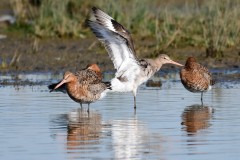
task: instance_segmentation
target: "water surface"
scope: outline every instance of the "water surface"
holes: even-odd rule
[[[44,84],[29,86],[1,86],[0,99],[0,159],[21,160],[32,159],[36,160],[49,159],[149,159],[216,159],[220,160],[231,159],[238,159],[240,155],[239,151],[240,145],[240,110],[239,106],[240,88],[239,82],[220,82],[209,92],[204,95],[204,106],[200,105],[200,94],[193,94],[184,89],[179,80],[179,76],[175,74],[170,74],[161,78],[163,83],[161,88],[154,88],[142,86],[139,90],[137,97],[137,110],[134,114],[133,105],[133,97],[131,93],[110,93],[103,99],[95,103],[90,105],[90,115],[86,111],[86,107],[81,111],[80,105],[72,101],[67,95],[60,92],[50,93],[45,85],[49,83],[48,80],[60,78],[57,76],[45,75],[21,75],[20,78],[37,79],[46,80]],[[155,79],[160,78],[156,75]]]

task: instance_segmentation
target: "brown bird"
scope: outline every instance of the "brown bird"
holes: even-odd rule
[[[103,76],[102,77],[102,73],[100,69],[97,64],[88,64],[86,68],[84,69],[88,69],[94,71],[100,80],[102,80]],[[62,81],[48,85],[48,87],[51,93],[54,89],[54,91],[59,91],[65,93],[66,93],[66,84],[64,84],[55,89],[54,88]]]
[[[196,62],[196,59],[193,57],[189,57],[187,60],[185,65],[183,69],[181,69],[180,74],[181,81],[184,86],[188,91],[193,92],[201,92],[201,101],[203,105],[203,92],[206,92],[211,89],[214,82],[212,78],[212,76],[208,69],[205,67]]]
[[[110,82],[103,82],[102,80],[102,76],[100,68],[95,64],[92,64],[87,66],[87,68],[74,73],[68,71],[64,73],[64,76],[62,81],[56,84],[55,85],[55,86],[50,92],[60,87],[65,84],[66,90],[70,98],[76,102],[80,103],[82,109],[82,104],[88,104],[88,112],[90,103],[94,102],[104,97],[105,96],[107,91],[111,89]],[[54,85],[50,86],[53,87],[53,86]]]
[[[134,96],[134,107],[136,110],[136,100],[137,90],[140,85],[145,82],[157,72],[159,71],[162,65],[167,64],[172,64],[182,66],[184,66],[170,59],[170,57],[164,54],[159,55],[156,59],[140,59],[136,56],[132,38],[129,31],[123,26],[107,14],[101,10],[93,6],[91,14],[91,18],[87,22],[92,31],[98,39],[102,42],[110,57],[113,63],[116,70],[115,77],[111,81],[112,91],[117,92],[132,92]]]

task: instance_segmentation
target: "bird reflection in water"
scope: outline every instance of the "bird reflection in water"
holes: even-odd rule
[[[67,128],[67,149],[69,150],[78,148],[78,147],[90,144],[97,144],[100,137],[102,125],[101,123],[102,121],[101,115],[96,112],[93,111],[89,113],[88,114],[87,110],[79,109],[78,110],[69,114],[68,113],[68,118],[69,122]]]
[[[211,118],[214,110],[213,109],[213,108],[207,106],[197,105],[192,105],[185,108],[182,114],[182,123],[180,124],[184,125],[183,129],[188,133],[190,133],[189,135],[193,135],[191,133],[195,133],[199,130],[208,128],[210,125],[209,121]]]
[[[149,131],[147,127],[143,122],[139,121],[135,118],[131,119],[121,120],[115,120],[111,123],[113,123],[112,127],[112,145],[114,152],[114,159],[126,159],[124,160],[133,159],[148,159],[150,155],[148,154],[154,155],[159,157],[163,153],[164,149],[161,144],[164,140],[164,138],[158,133],[154,134]]]
[[[58,139],[63,136],[60,132],[62,132],[63,128],[66,135],[66,140],[63,141],[66,143],[66,148],[69,153],[74,152],[78,152],[80,148],[81,149],[85,150],[84,149],[91,145],[98,144],[101,137],[102,123],[102,119],[101,115],[97,112],[93,110],[89,113],[85,109],[81,109],[79,108],[67,114],[64,114],[58,115],[51,120],[54,124],[54,132],[58,132],[57,133],[53,135],[57,136],[57,140]]]
[[[113,158],[114,159],[147,159],[151,156],[155,156],[157,157],[161,156],[165,149],[162,145],[163,142],[165,142],[165,138],[158,133],[151,133],[148,129],[146,124],[138,120],[136,117],[132,118],[122,119],[109,121],[107,122],[103,121],[102,117],[97,111],[91,110],[88,115],[87,110],[78,109],[66,114],[57,115],[57,117],[52,118],[52,127],[51,127],[54,132],[53,136],[65,145],[66,152],[70,158],[74,159],[78,159],[82,156],[86,156],[86,153],[89,153],[88,157],[93,157],[93,159],[97,159],[96,156],[103,150],[107,149]],[[107,148],[103,148],[104,144],[108,146]]]

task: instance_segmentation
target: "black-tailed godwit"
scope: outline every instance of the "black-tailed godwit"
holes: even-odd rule
[[[193,57],[189,57],[186,62],[185,66],[181,69],[180,74],[181,81],[183,85],[188,91],[193,92],[201,92],[201,101],[203,104],[203,92],[206,92],[211,89],[214,82],[212,78],[212,76],[208,69],[205,67],[196,62],[196,59]]]
[[[82,109],[82,104],[88,104],[88,112],[90,103],[94,102],[104,97],[105,96],[107,91],[111,89],[110,83],[108,82],[103,82],[102,80],[102,76],[101,72],[99,68],[96,64],[91,64],[93,65],[90,65],[85,69],[79,71],[75,73],[69,72],[70,71],[65,72],[63,79],[61,82],[57,83],[53,89],[54,90],[60,87],[65,84],[67,92],[70,98],[76,102],[80,103]]]
[[[156,59],[141,59],[141,60],[136,57],[135,51],[132,39],[129,32],[120,24],[111,17],[101,10],[93,6],[92,11],[92,15],[89,21],[87,19],[87,23],[93,32],[96,36],[104,45],[113,63],[116,70],[115,77],[111,81],[112,91],[119,92],[133,92],[134,98],[134,107],[136,110],[136,99],[137,89],[142,83],[147,81],[150,77],[154,75],[155,72],[159,71],[163,64],[172,64],[182,66],[184,66],[170,59],[167,55],[163,54],[159,55]]]

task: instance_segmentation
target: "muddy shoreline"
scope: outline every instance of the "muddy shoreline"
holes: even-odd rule
[[[114,72],[113,65],[104,48],[93,36],[88,36],[91,38],[77,39],[43,39],[24,37],[17,38],[12,36],[0,40],[0,70],[1,74],[16,73],[49,72],[54,73],[61,73],[67,70],[73,71],[84,68],[88,64],[93,63],[97,63],[103,71],[109,71]],[[240,49],[230,49],[225,52],[223,58],[205,58],[205,49],[193,47],[183,48],[177,49],[173,48],[162,51],[156,51],[154,39],[140,39],[135,45],[137,55],[139,58],[152,57],[161,52],[168,54],[172,59],[181,63],[184,64],[188,56],[195,56],[200,63],[211,69],[219,69],[226,70],[233,69],[240,70]],[[167,65],[161,69],[177,69],[175,66]]]

